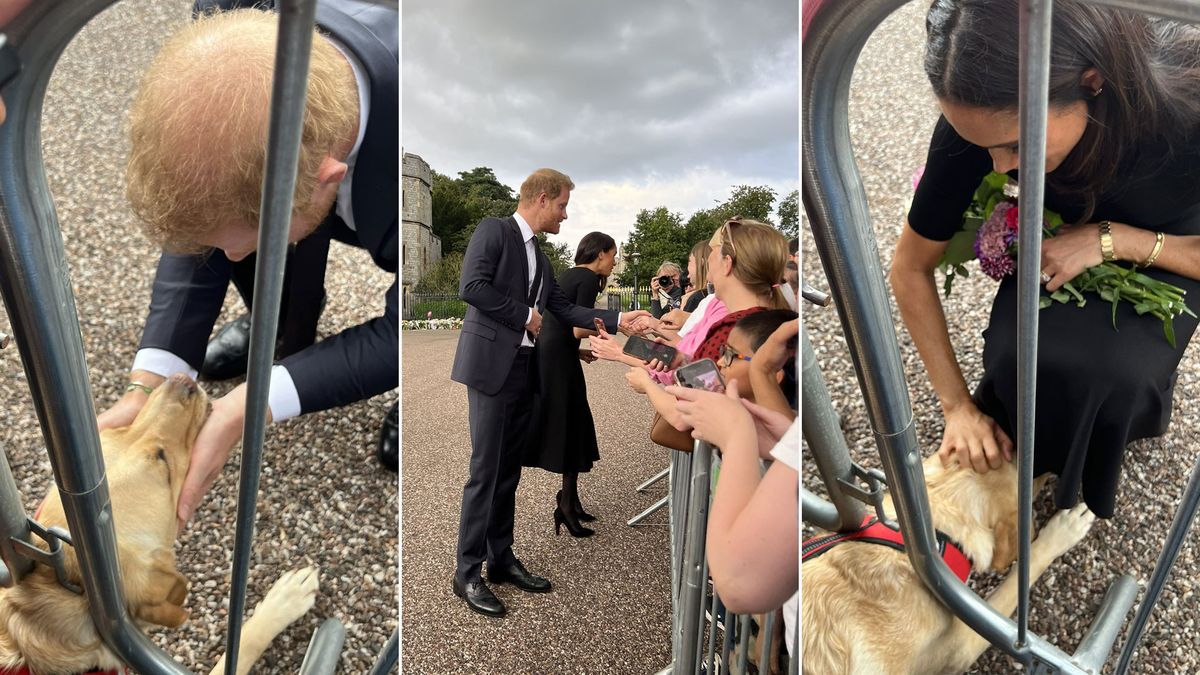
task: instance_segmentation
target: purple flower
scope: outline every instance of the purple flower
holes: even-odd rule
[[[1012,250],[1016,237],[1016,231],[1009,223],[1008,212],[1016,206],[1008,201],[997,204],[991,215],[980,227],[973,247],[983,272],[993,279],[999,280],[1014,273],[1016,268]]]

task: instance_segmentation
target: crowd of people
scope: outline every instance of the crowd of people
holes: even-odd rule
[[[689,251],[686,282],[679,262],[664,261],[651,283],[651,312],[593,309],[619,254],[614,239],[597,231],[581,239],[573,267],[555,279],[535,235],[559,231],[574,184],[562,172],[539,168],[522,183],[517,211],[511,218],[484,219],[474,233],[465,257],[459,293],[468,304],[452,378],[467,385],[473,450],[460,519],[458,562],[452,589],[476,612],[495,617],[507,611],[483,579],[483,563],[491,583],[511,583],[528,592],[549,592],[551,581],[528,571],[512,552],[514,497],[522,464],[563,474],[554,509],[555,533],[564,526],[572,537],[594,536],[590,515],[580,497],[579,475],[588,472],[601,455],[581,365],[598,359],[625,363],[627,384],[645,396],[654,420],[647,439],[678,451],[690,451],[696,438],[718,446],[723,465],[714,496],[708,535],[710,568],[716,589],[731,612],[774,612],[799,591],[798,456],[796,353],[799,329],[795,283],[785,279],[796,248],[774,227],[752,220],[733,217]],[[662,358],[632,355],[614,335],[619,331],[630,341],[647,341],[648,349],[669,348]],[[700,390],[683,373],[695,373],[723,385]],[[795,625],[794,600],[787,623]],[[585,337],[591,348],[579,349]]]

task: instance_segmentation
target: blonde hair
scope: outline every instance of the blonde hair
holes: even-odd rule
[[[791,309],[779,285],[789,256],[787,239],[775,228],[757,221],[735,217],[723,224],[714,235],[714,239],[721,242],[721,256],[732,258],[732,275],[760,298],[768,298],[768,309]],[[726,232],[732,241],[725,241]]]
[[[232,221],[256,228],[260,211],[277,28],[277,16],[254,8],[204,14],[171,35],[141,79],[129,116],[130,152],[126,173],[126,195],[147,237],[170,250],[194,252],[205,249],[198,241]],[[340,146],[352,141],[359,117],[356,80],[347,59],[329,41],[314,34],[292,215],[323,216],[308,213],[320,163]]]
[[[656,271],[656,276],[670,275],[681,276],[683,270],[678,264],[672,261],[667,260],[662,262]]]
[[[526,205],[536,200],[539,195],[543,193],[550,199],[556,199],[564,189],[569,191],[574,189],[575,185],[567,175],[554,169],[546,168],[540,168],[530,174],[520,186],[519,197],[519,204]]]
[[[708,240],[702,240],[694,245],[689,254],[694,261],[695,273],[695,277],[690,280],[695,289],[700,290],[706,287],[708,279],[708,264],[707,260],[711,251],[711,247]]]

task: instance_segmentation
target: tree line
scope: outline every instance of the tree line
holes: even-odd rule
[[[684,268],[691,248],[696,242],[707,239],[728,218],[739,215],[774,225],[787,237],[798,235],[798,191],[792,191],[776,204],[777,194],[768,186],[734,186],[728,198],[707,209],[697,211],[687,218],[663,206],[640,210],[626,242],[619,242],[626,268],[617,281],[623,285],[632,285],[635,277],[644,286],[663,261],[672,261]],[[516,211],[518,195],[512,188],[499,182],[491,168],[477,167],[457,174],[457,179],[432,171],[432,230],[442,241],[442,260],[419,280],[414,290],[419,293],[457,293],[464,253],[476,226],[485,217],[507,217]],[[539,245],[550,259],[556,276],[573,265],[574,252],[567,244],[548,241],[544,235],[539,235]],[[636,265],[628,254],[634,250],[639,253]]]

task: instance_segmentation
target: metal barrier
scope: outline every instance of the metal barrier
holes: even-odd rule
[[[1021,167],[1020,231],[1018,283],[1020,414],[1017,437],[1020,557],[1017,570],[1020,588],[1017,621],[998,614],[953,575],[937,555],[917,440],[887,294],[862,184],[851,150],[848,119],[848,94],[852,69],[870,33],[904,0],[862,0],[858,2],[806,2],[802,65],[805,88],[802,107],[803,198],[813,235],[836,304],[885,470],[866,472],[852,464],[839,430],[827,424],[831,410],[809,345],[805,339],[804,433],[834,503],[805,492],[802,497],[806,520],[833,530],[852,522],[862,510],[852,499],[873,503],[884,482],[890,488],[913,568],[931,593],[974,630],[1035,673],[1095,673],[1103,666],[1136,594],[1136,583],[1125,574],[1115,580],[1073,657],[1028,631],[1029,550],[1032,521],[1032,454],[1040,238],[1045,156],[1050,0],[1027,0],[1021,8]],[[1124,672],[1200,501],[1200,465],[1198,461],[1115,672]],[[1095,3],[1191,21],[1200,21],[1200,5],[1178,0],[1091,0]],[[868,491],[856,486],[859,479],[868,482]]]
[[[709,583],[705,549],[708,514],[714,476],[719,467],[719,461],[708,443],[696,441],[692,452],[671,451],[669,474],[669,505],[672,623],[672,663],[659,674],[692,675],[702,673],[747,673],[751,650],[752,616],[728,613]],[[758,668],[761,673],[774,650],[786,653],[782,645],[774,643],[776,612],[764,614],[765,620],[758,628],[759,639]],[[789,656],[789,674],[798,673],[800,659]],[[796,624],[795,644],[799,643],[798,620]]]
[[[76,550],[92,619],[104,643],[126,664],[141,673],[187,673],[147,638],[127,615],[121,586],[111,509],[78,320],[60,233],[42,162],[40,126],[43,101],[52,70],[67,44],[86,23],[116,0],[39,0],[4,28],[11,44],[15,46],[24,70],[4,91],[9,117],[0,130],[0,288],[8,312]],[[284,260],[298,152],[315,0],[281,0],[277,4],[280,25],[257,263],[248,376],[248,394],[231,596],[227,672],[236,672],[237,641],[243,613],[271,364],[281,296]],[[0,500],[4,567],[0,582],[15,585],[33,563],[14,554],[9,540],[30,541],[30,527],[6,459],[0,455]],[[321,664],[305,671],[332,673],[338,659],[321,657]],[[394,666],[394,651],[385,650],[380,660],[386,670]],[[326,635],[339,630],[321,627]]]
[[[464,318],[465,314],[466,304],[456,293],[405,293],[401,305],[401,318],[406,321],[430,319]]]

